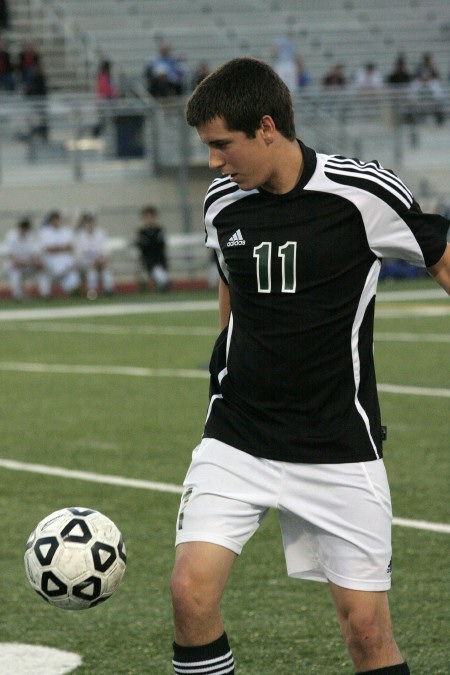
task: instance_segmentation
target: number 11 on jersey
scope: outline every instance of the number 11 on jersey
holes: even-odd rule
[[[259,245],[254,247],[253,252],[253,257],[256,258],[257,272],[258,292],[263,293],[272,293],[272,242],[263,242]],[[281,292],[286,293],[295,293],[296,289],[296,268],[297,242],[289,241],[278,247],[278,259],[281,259],[282,277],[282,285]]]

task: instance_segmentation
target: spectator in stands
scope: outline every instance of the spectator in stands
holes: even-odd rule
[[[211,70],[208,62],[204,60],[199,62],[193,74],[191,82],[191,88],[193,89],[209,74]]]
[[[157,291],[162,292],[167,291],[170,285],[166,252],[166,243],[164,229],[157,223],[158,211],[155,206],[146,206],[141,211],[142,226],[138,229],[134,243],[139,251],[141,264],[144,271],[155,284]]]
[[[25,96],[35,98],[37,104],[35,112],[36,122],[31,125],[30,134],[39,137],[43,140],[47,142],[49,129],[46,100],[45,99],[48,93],[47,78],[42,63],[38,59],[28,70],[26,82],[24,84],[24,92]]]
[[[108,60],[102,60],[99,65],[96,80],[96,97],[100,100],[107,100],[116,99],[119,95],[119,89],[112,75],[112,63]]]
[[[10,16],[8,0],[0,0],[0,30],[8,30],[10,27]]]
[[[357,95],[357,99],[356,103],[360,109],[360,113],[367,118],[376,118],[380,115],[381,107],[381,100],[380,93],[383,86],[383,79],[378,67],[375,63],[369,62],[357,70],[354,80],[354,89]]]
[[[149,93],[156,98],[164,98],[176,96],[180,96],[185,90],[186,86],[186,75],[180,63],[179,59],[173,56],[171,46],[168,42],[162,41],[159,47],[159,52],[157,57],[149,61],[145,69],[146,86]]]
[[[444,110],[445,104],[445,95],[439,78],[434,75],[437,71],[423,67],[414,79],[411,86],[415,120],[419,122],[426,118],[430,114],[434,117],[437,124],[442,125],[445,120],[445,114]]]
[[[109,296],[113,294],[114,290],[114,283],[112,273],[109,266],[106,230],[97,224],[97,220],[94,213],[86,212],[81,215],[75,233],[75,252],[78,267],[86,283],[88,299],[96,299],[100,291]]]
[[[425,70],[428,74],[429,79],[434,80],[440,80],[440,75],[439,71],[435,65],[433,55],[429,52],[425,52],[422,56],[420,63],[419,63],[415,74],[416,78],[422,75]]]
[[[392,94],[396,93],[392,98],[393,110],[397,121],[401,121],[409,124],[413,124],[415,120],[411,96],[411,86],[412,76],[407,66],[406,57],[402,54],[398,54],[391,71],[386,78],[386,83],[390,89]],[[416,140],[413,136],[413,142]]]
[[[118,98],[120,94],[118,85],[116,83],[112,73],[112,63],[108,60],[101,60],[98,69],[96,78],[95,89],[96,97],[99,103],[98,121],[93,130],[94,137],[100,136],[103,132],[106,125],[107,115],[105,109],[110,103]]]
[[[9,91],[15,91],[16,85],[14,74],[14,66],[11,57],[4,40],[0,37],[0,90]]]
[[[36,49],[34,43],[30,41],[27,41],[19,53],[17,61],[17,68],[20,78],[22,86],[26,89],[29,82],[35,72],[35,68],[41,61],[40,55]]]
[[[300,92],[304,92],[311,83],[312,79],[310,74],[305,65],[303,59],[299,58],[297,61],[297,90]]]
[[[406,59],[403,54],[399,54],[396,59],[392,71],[388,75],[386,80],[387,84],[397,87],[402,86],[408,85],[411,81],[412,77],[407,67]]]
[[[6,262],[6,270],[8,274],[11,293],[12,297],[17,301],[21,301],[25,298],[24,287],[25,277],[34,276],[41,268],[37,238],[33,228],[30,218],[24,218],[19,220],[15,228],[8,231],[4,241],[4,249],[7,257]]]
[[[322,84],[324,88],[331,89],[340,89],[345,87],[347,83],[347,80],[344,74],[344,66],[340,63],[336,63],[330,68],[324,76],[322,80]]]
[[[40,295],[46,298],[51,298],[52,284],[57,283],[64,293],[70,294],[75,292],[80,286],[80,276],[76,264],[74,252],[74,234],[71,228],[63,223],[61,213],[57,211],[51,211],[39,233],[39,245],[43,268],[39,278]]]
[[[354,81],[354,87],[358,92],[367,93],[373,93],[378,91],[382,88],[383,80],[380,72],[376,64],[372,62],[367,62],[365,66],[357,70]]]
[[[297,92],[298,82],[298,59],[297,48],[295,40],[295,34],[291,31],[277,37],[272,47],[270,54],[274,68],[277,73],[293,93]]]

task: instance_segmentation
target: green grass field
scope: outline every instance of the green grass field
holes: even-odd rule
[[[84,660],[76,675],[170,675],[172,628],[168,585],[172,565],[174,530],[179,494],[73,478],[70,470],[181,485],[192,449],[200,439],[208,400],[207,362],[219,326],[212,293],[170,294],[163,296],[130,296],[87,304],[83,300],[30,301],[22,307],[4,302],[0,311],[1,358],[0,523],[1,589],[0,642],[48,646],[78,653]],[[384,295],[390,291],[435,290],[434,283],[425,281],[382,285],[377,314],[375,351],[384,424],[389,427],[384,459],[389,473],[395,517],[412,521],[425,521],[424,529],[396,524],[393,529],[394,557],[391,606],[397,639],[415,675],[449,674],[448,556],[450,539],[448,496],[450,307],[446,297],[398,299]],[[354,672],[342,642],[326,585],[287,579],[276,515],[271,513],[237,562],[222,606],[239,675],[315,675]],[[23,548],[29,534],[39,520],[55,509],[76,504],[101,510],[118,524],[127,543],[128,565],[122,586],[109,601],[93,610],[67,613],[45,604],[28,585],[23,568]],[[64,468],[66,476],[29,472],[29,464]],[[100,309],[122,303],[137,312],[101,315]],[[88,307],[93,315],[64,316],[64,310]],[[31,315],[31,309],[55,310],[49,318]],[[4,675],[21,675],[21,665],[11,663]],[[14,460],[22,470],[7,469],[4,460]],[[208,308],[177,304],[210,301]],[[435,532],[429,523],[448,524]],[[143,301],[149,311],[137,311]]]

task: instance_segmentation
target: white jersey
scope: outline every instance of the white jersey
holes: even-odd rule
[[[75,260],[73,250],[74,244],[74,236],[70,227],[63,225],[56,227],[49,225],[42,227],[39,234],[39,241],[42,258],[45,266],[49,273],[53,276],[63,275],[74,266]],[[50,251],[54,247],[64,247],[71,246],[73,251],[56,252]]]
[[[101,227],[96,226],[91,232],[85,229],[79,230],[75,235],[75,244],[76,258],[80,264],[88,264],[100,257],[106,257],[108,252],[107,245],[107,235],[105,230]]]
[[[35,233],[30,231],[24,234],[23,234],[17,229],[13,229],[7,232],[4,242],[4,248],[5,254],[9,257],[13,257],[18,259],[25,264],[31,262],[33,258],[37,255],[39,250],[37,238]]]

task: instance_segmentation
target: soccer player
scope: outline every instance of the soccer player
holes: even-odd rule
[[[206,245],[215,251],[220,275],[219,306],[223,330],[215,344],[211,359],[210,402],[203,437],[195,451],[185,480],[177,524],[175,563],[171,581],[175,629],[173,665],[176,673],[234,673],[234,661],[220,613],[220,603],[233,563],[270,508],[278,511],[289,576],[328,582],[345,642],[357,671],[382,675],[406,675],[410,671],[394,639],[387,597],[391,579],[391,501],[381,450],[383,437],[372,352],[375,295],[382,257],[396,257],[426,268],[450,294],[450,249],[445,239],[450,222],[438,215],[423,214],[408,189],[397,176],[377,163],[320,154],[296,139],[290,91],[268,64],[252,58],[237,58],[221,66],[200,83],[187,103],[186,118],[209,149],[209,166],[220,173],[207,192],[204,205]]]

